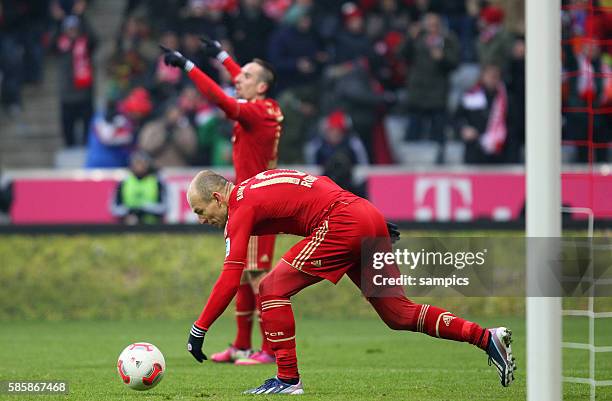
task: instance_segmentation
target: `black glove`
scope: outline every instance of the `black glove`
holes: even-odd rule
[[[202,46],[203,50],[207,57],[217,58],[223,51],[220,41],[213,40],[206,37],[200,37],[200,41],[202,42]]]
[[[179,52],[168,48],[160,44],[160,47],[164,53],[164,63],[167,65],[177,67],[186,70],[189,65],[193,68],[193,63],[186,58]]]
[[[197,361],[201,363],[208,358],[206,356],[202,351],[202,348],[206,331],[200,328],[194,323],[190,331],[187,345],[187,349],[193,356]]]
[[[387,227],[390,238],[392,243],[399,241],[400,237],[400,232],[398,226],[395,224],[390,222],[386,222]]]

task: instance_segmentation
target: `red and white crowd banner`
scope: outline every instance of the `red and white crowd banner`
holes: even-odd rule
[[[370,171],[366,170],[368,197],[383,213],[386,218],[397,221],[438,222],[468,222],[477,220],[507,221],[519,218],[524,211],[525,193],[525,173],[512,171],[473,171],[466,173],[435,171],[430,173]],[[111,201],[121,173],[109,173],[44,176],[18,175],[14,178],[14,201],[11,213],[12,222],[16,224],[100,224],[117,222],[110,213]],[[564,206],[589,208],[593,210],[595,218],[612,219],[612,176],[600,173],[573,172],[562,174],[562,201]],[[165,219],[167,223],[197,223],[186,201],[186,189],[194,173],[190,170],[182,171],[166,172],[163,176],[167,185],[168,211]],[[577,214],[575,218],[585,218]]]

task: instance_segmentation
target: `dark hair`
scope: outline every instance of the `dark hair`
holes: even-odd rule
[[[263,68],[263,72],[261,78],[268,86],[268,91],[270,91],[274,86],[276,82],[276,72],[272,64],[262,59],[258,58],[254,58],[251,62],[258,64]]]

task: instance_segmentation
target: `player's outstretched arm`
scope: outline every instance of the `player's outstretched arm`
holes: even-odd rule
[[[226,114],[228,118],[234,119],[238,116],[240,107],[236,99],[226,95],[222,88],[217,85],[214,81],[203,72],[191,61],[186,58],[179,52],[160,45],[164,53],[164,62],[168,65],[183,69],[194,83],[200,92],[210,101],[218,105]]]
[[[214,286],[210,296],[201,314],[191,327],[187,344],[187,349],[199,363],[201,363],[208,358],[202,351],[205,336],[209,328],[225,310],[237,292],[243,269],[230,269],[228,270],[223,270]]]
[[[240,284],[240,280],[243,268],[237,268],[235,269],[224,269],[214,285],[210,296],[203,310],[195,324],[200,328],[204,330],[208,330],[209,326],[223,313],[235,295]]]
[[[226,69],[230,74],[234,81],[241,71],[241,67],[234,61],[227,51],[224,50],[220,42],[215,40],[210,39],[205,37],[201,37],[200,40],[202,43],[202,47],[205,53],[209,57],[213,57],[223,64]]]

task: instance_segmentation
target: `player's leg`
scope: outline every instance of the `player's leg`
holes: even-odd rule
[[[264,272],[264,274],[251,281],[252,288],[256,298],[257,304],[257,313],[258,321],[261,332],[262,340],[261,353],[259,358],[253,358],[265,363],[270,363],[274,362],[274,353],[270,343],[266,338],[262,322],[261,313],[261,301],[259,293],[259,287],[260,283],[264,278],[266,274],[270,271],[274,250],[276,236],[274,235],[258,236],[257,258],[258,260],[258,269]]]
[[[267,235],[265,236],[251,237],[248,260],[249,270],[246,271],[251,289],[254,296],[256,308],[256,317],[261,331],[262,343],[260,351],[255,352],[247,357],[236,360],[236,365],[251,365],[275,363],[274,353],[269,342],[266,339],[261,321],[261,307],[259,297],[259,284],[266,274],[270,269],[273,256],[276,235]]]
[[[414,303],[402,294],[397,296],[366,297],[381,318],[391,329],[398,330],[418,331],[432,336],[457,341],[465,341],[484,349],[488,343],[488,334],[485,329],[475,323],[464,320],[441,308],[431,305]],[[347,275],[356,286],[361,287],[361,270],[359,266],[347,271]]]
[[[262,270],[250,271],[246,272],[249,276],[248,280],[255,299],[256,308],[254,316],[257,320],[261,331],[262,341],[262,345],[260,351],[255,351],[249,355],[236,360],[234,364],[244,366],[249,365],[270,364],[275,362],[274,352],[269,341],[266,339],[263,327],[261,315],[261,307],[259,291],[259,287],[260,283],[266,275],[266,272]]]
[[[392,329],[399,330],[419,331],[433,336],[458,341],[467,341],[484,349],[488,342],[488,334],[485,329],[476,324],[457,317],[449,312],[436,306],[416,304],[407,298],[401,285],[388,288],[384,288],[378,292],[379,296],[371,296],[376,293],[370,288],[364,288],[367,298],[384,322]],[[358,228],[362,237],[371,239],[357,245],[361,251],[367,254],[380,253],[387,253],[392,251],[391,243],[388,239],[388,230],[383,216],[373,205],[364,201],[350,205],[353,214],[361,216]],[[384,272],[385,276],[394,277],[400,273],[395,264],[384,265],[384,270],[374,269],[370,266],[362,267],[360,262],[345,273],[357,287],[362,289],[362,275],[371,272]],[[370,277],[366,276],[363,283],[369,285],[371,281]]]
[[[431,305],[414,303],[404,295],[389,297],[367,297],[368,302],[372,305],[380,317],[391,329],[421,332],[433,337],[462,342],[467,342],[487,352],[490,361],[497,367],[502,386],[508,386],[514,379],[513,373],[516,368],[510,345],[511,341],[511,331],[504,327],[485,329],[476,323],[461,318],[442,308]],[[361,268],[356,267],[348,271],[346,275],[361,289]]]
[[[303,390],[299,376],[296,353],[295,330],[295,321],[291,305],[290,298],[304,288],[313,284],[320,282],[322,278],[306,274],[290,266],[285,260],[281,260],[273,270],[267,274],[260,284],[260,291],[262,310],[262,319],[266,337],[270,342],[276,357],[277,369],[277,377],[267,380],[262,386],[246,391],[252,394],[272,393],[301,394]]]
[[[211,356],[212,362],[230,363],[240,359],[248,357],[252,353],[251,346],[251,335],[253,322],[253,318],[256,308],[256,302],[249,279],[249,271],[244,271],[241,278],[241,282],[236,295],[235,306],[235,313],[237,328],[236,336],[234,340],[228,348]]]

